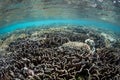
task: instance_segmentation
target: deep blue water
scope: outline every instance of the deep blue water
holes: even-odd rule
[[[23,29],[30,28],[41,27],[45,27],[43,25],[59,24],[77,24],[78,25],[90,27],[91,26],[97,28],[95,27],[105,29],[119,33],[120,33],[120,26],[106,22],[102,21],[90,20],[85,19],[81,19],[79,20],[46,20],[42,21],[44,20],[30,21],[26,21],[18,23],[11,24],[6,26],[4,26],[1,28],[0,29],[0,34],[5,34],[9,32],[14,32],[12,31]]]

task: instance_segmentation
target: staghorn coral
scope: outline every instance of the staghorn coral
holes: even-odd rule
[[[107,79],[119,80],[120,78],[120,49],[118,48],[104,48],[97,51],[97,52],[99,56],[100,61],[102,61],[102,65],[99,67],[101,67],[100,70],[100,74],[103,74],[101,76],[102,78],[100,79],[104,79],[102,80]],[[105,67],[102,67],[103,66]]]
[[[120,65],[120,49],[118,48],[105,48],[98,50],[98,54],[99,54],[101,60],[104,61],[104,63],[107,63],[116,65]],[[107,62],[105,62],[105,61],[106,61]]]
[[[58,48],[57,50],[51,49],[41,49],[40,51],[43,53],[38,53],[38,55],[36,51],[36,54],[31,53],[27,54],[29,53],[24,53],[20,54],[22,53],[17,54],[17,56],[20,56],[18,57],[16,59],[16,56],[15,57],[13,61],[12,60],[11,64],[14,63],[16,63],[10,67],[8,68],[13,71],[14,75],[11,79],[15,77],[15,76],[19,76],[16,78],[20,78],[21,80],[21,77],[14,73],[16,73],[20,74],[20,73],[16,71],[22,71],[22,76],[23,74],[24,78],[29,78],[30,75],[28,71],[30,68],[30,72],[32,69],[32,73],[33,73],[41,79],[45,79],[46,77],[51,80],[55,79],[56,80],[64,78],[69,79],[75,78],[75,74],[80,71],[80,67],[85,66],[83,65],[88,64],[90,63],[84,60],[88,57],[83,57],[86,58],[82,60],[83,54],[80,54],[79,52],[75,54],[73,53],[70,54],[70,53],[64,51],[60,51]],[[31,68],[31,64],[32,62],[35,67]],[[33,75],[32,76],[33,78],[37,78]],[[86,55],[90,56],[88,54],[84,54],[84,56]],[[24,59],[19,58],[20,57],[24,57],[22,58]]]
[[[79,31],[79,33],[75,32],[77,31],[73,29],[70,30],[74,32],[68,32],[64,31],[60,32],[61,31],[39,34],[41,35],[37,34],[38,39],[33,39],[31,38],[33,37],[19,38],[9,44],[7,49],[5,50],[12,53],[5,57],[4,62],[0,62],[1,67],[3,68],[0,68],[0,80],[45,80],[81,80],[79,79],[88,80],[111,80],[109,79],[115,80],[119,80],[120,78],[120,58],[119,54],[120,50],[119,48],[101,48],[97,49],[99,47],[94,46],[96,50],[95,54],[93,54],[89,51],[91,46],[83,42],[90,36],[93,37],[96,45],[97,41],[96,37],[102,38],[97,34],[90,35],[92,34],[91,32],[89,36],[85,37],[82,37],[80,34],[86,35],[85,31]],[[79,38],[75,38],[76,36],[78,37],[79,35]],[[4,66],[8,65],[7,66],[7,67]]]

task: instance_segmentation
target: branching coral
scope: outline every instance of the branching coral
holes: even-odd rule
[[[81,39],[80,37],[82,37],[78,34],[82,34],[85,35],[83,30],[82,32],[77,33],[73,33],[72,35],[63,31],[63,33],[59,32],[51,33],[45,33],[39,36],[40,39],[34,40],[30,38],[20,38],[9,44],[9,47],[5,50],[10,52],[13,53],[8,55],[11,57],[6,59],[5,62],[8,66],[4,68],[0,68],[0,80],[14,80],[18,79],[23,80],[45,80],[43,79],[50,80],[75,80],[79,79],[88,80],[111,80],[109,79],[115,80],[119,80],[120,78],[120,58],[119,54],[120,50],[119,48],[113,48],[115,49],[109,48],[102,48],[96,49],[99,48],[95,46],[97,45],[86,44],[86,43],[90,41],[88,40],[84,43],[88,36],[86,37]],[[97,35],[93,36],[94,35],[88,35],[92,36],[95,42],[91,41],[94,43],[92,44],[97,44]],[[90,51],[91,46],[96,48],[95,54],[92,54]],[[77,36],[80,36],[79,38],[73,38]],[[99,42],[97,46],[101,44]]]

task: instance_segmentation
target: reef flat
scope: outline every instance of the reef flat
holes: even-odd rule
[[[86,27],[80,26],[81,27],[76,26],[72,27],[68,27],[64,26],[64,27],[49,28],[39,29],[34,29],[24,30],[18,31],[8,35],[8,36],[1,39],[0,42],[1,46],[0,47],[0,80],[120,80],[120,37],[113,32],[110,32],[98,29],[92,28],[91,29]]]

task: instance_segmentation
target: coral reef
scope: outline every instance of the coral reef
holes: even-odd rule
[[[29,37],[20,37],[9,43],[8,47],[4,49],[8,52],[10,52],[11,53],[5,56],[0,56],[0,80],[112,80],[119,80],[120,78],[120,50],[118,47],[112,48],[113,47],[106,48],[105,42],[105,38],[97,33],[91,33],[96,31],[94,31],[79,27],[75,28],[66,28],[67,30],[62,29],[55,31],[54,29],[45,29],[43,33],[39,31],[34,34],[35,33],[31,33],[34,35],[29,34]],[[90,52],[95,48],[94,54]]]
[[[107,47],[111,47],[114,42],[115,44],[116,40],[116,39],[112,36],[105,33],[101,33],[101,37],[102,35],[105,39],[106,48]]]

